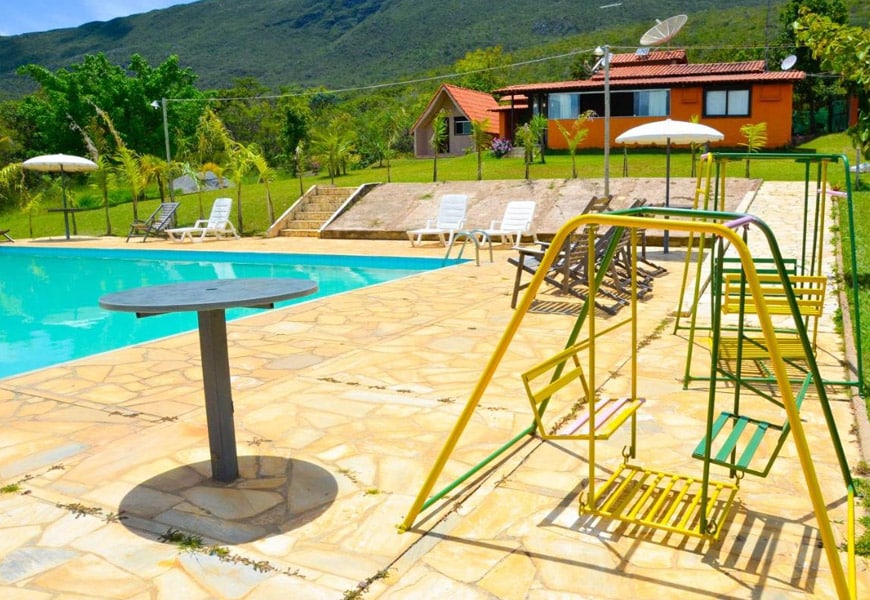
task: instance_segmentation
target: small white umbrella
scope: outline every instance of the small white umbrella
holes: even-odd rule
[[[37,156],[26,160],[22,163],[22,167],[27,169],[48,172],[60,172],[62,183],[62,202],[64,213],[64,217],[66,238],[70,240],[65,181],[65,174],[71,172],[79,172],[92,171],[97,169],[98,165],[91,160],[77,156],[62,154],[50,154]]]
[[[617,136],[615,142],[620,143],[629,143],[666,146],[666,184],[665,207],[669,206],[670,176],[670,148],[672,144],[680,144],[703,143],[722,140],[725,136],[721,132],[703,124],[669,119],[652,122],[634,127]],[[664,231],[664,251],[668,253],[668,230]]]

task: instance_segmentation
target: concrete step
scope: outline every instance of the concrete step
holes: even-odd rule
[[[286,229],[281,229],[279,232],[279,236],[284,237],[312,237],[316,238],[319,237],[319,230],[303,229],[296,230]]]
[[[322,225],[324,221],[320,220],[313,220],[296,219],[286,222],[285,229],[298,230],[303,230],[307,229],[318,230]]]
[[[325,214],[330,215],[334,213],[341,205],[334,206],[329,204],[317,203],[305,203],[293,212],[300,214]]]

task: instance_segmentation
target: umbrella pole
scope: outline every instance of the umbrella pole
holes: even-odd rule
[[[669,209],[670,181],[670,138],[668,138],[666,145],[666,179],[665,202],[665,207]],[[666,254],[669,252],[669,231],[666,227],[664,231],[663,240],[663,249]]]
[[[70,240],[69,214],[67,210],[66,191],[65,184],[65,173],[61,165],[62,194],[62,204],[64,216],[65,231],[66,241]]]

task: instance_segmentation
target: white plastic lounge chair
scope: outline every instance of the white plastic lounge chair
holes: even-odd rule
[[[482,230],[488,237],[490,241],[499,236],[503,244],[519,244],[524,236],[531,236],[537,244],[537,237],[532,228],[532,222],[536,206],[536,202],[532,200],[523,200],[521,201],[510,201],[507,205],[502,220],[492,220],[489,228]]]
[[[208,220],[197,220],[193,226],[169,229],[166,230],[170,238],[175,241],[182,242],[186,239],[195,242],[201,242],[210,234],[218,240],[228,236],[232,236],[237,239],[240,237],[230,220],[230,215],[232,208],[232,198],[219,198],[214,201]]]
[[[464,227],[467,205],[467,196],[462,194],[446,194],[442,196],[438,215],[434,222],[430,219],[423,228],[406,231],[412,246],[419,246],[424,235],[437,235],[443,245],[447,246],[451,245],[456,233]],[[445,240],[446,233],[449,237]]]

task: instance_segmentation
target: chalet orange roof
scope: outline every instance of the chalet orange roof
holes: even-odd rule
[[[425,109],[414,124],[412,130],[417,128],[420,124],[430,117],[442,94],[447,94],[455,105],[462,111],[469,120],[473,121],[488,122],[485,132],[494,135],[499,135],[498,121],[495,115],[500,106],[491,94],[448,84],[442,84],[438,91],[433,95]]]
[[[465,114],[472,121],[483,121],[488,120],[489,124],[486,129],[487,133],[498,134],[498,124],[493,125],[493,117],[492,112],[498,110],[499,106],[491,94],[448,84],[443,84],[442,87],[453,99],[455,103]]]
[[[664,85],[678,87],[683,85],[777,81],[798,81],[805,78],[805,73],[798,71],[766,71],[764,61],[760,60],[731,63],[710,63],[690,64],[686,62],[684,51],[658,51],[649,53],[646,57],[633,54],[616,54],[611,57],[609,73],[611,87],[618,88],[623,87]],[[604,73],[600,70],[589,79],[557,82],[513,85],[497,90],[492,93],[505,96],[545,92],[573,91],[603,89]]]

